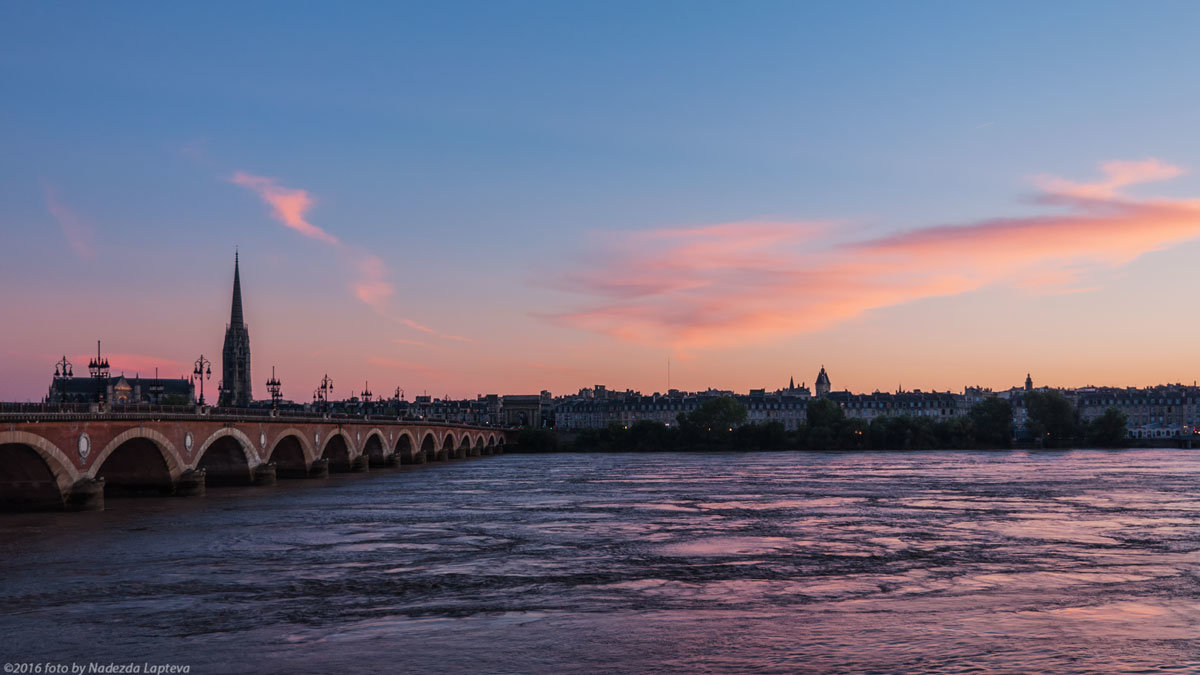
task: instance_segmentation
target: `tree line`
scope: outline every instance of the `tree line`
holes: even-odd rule
[[[563,444],[552,430],[524,429],[517,442],[522,450],[535,452],[574,451],[787,450],[886,450],[1005,449],[1011,447],[1014,437],[1013,408],[1007,399],[987,398],[974,405],[967,415],[947,418],[912,416],[879,416],[869,421],[846,417],[840,405],[828,399],[810,399],[807,404],[807,423],[789,432],[781,422],[747,423],[747,408],[734,397],[719,397],[708,400],[692,412],[680,413],[674,425],[642,420],[629,426],[613,423],[606,428],[581,430],[570,444]],[[1109,408],[1101,417],[1085,423],[1074,405],[1058,391],[1026,393],[1028,441],[1047,448],[1086,447],[1120,447],[1126,444],[1126,416],[1116,408]]]

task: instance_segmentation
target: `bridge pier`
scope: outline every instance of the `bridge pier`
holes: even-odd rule
[[[330,474],[329,463],[328,459],[320,458],[313,461],[308,474],[310,478],[323,479],[328,478]]]
[[[72,485],[63,497],[64,508],[69,511],[104,511],[104,478],[94,479],[83,478]]]
[[[182,473],[175,483],[175,488],[174,492],[175,496],[186,497],[194,497],[204,496],[206,491],[206,471],[202,469],[189,469]]]
[[[276,467],[275,463],[266,463],[257,465],[253,468],[252,479],[252,485],[267,486],[276,484],[277,480]]]
[[[370,467],[370,460],[369,456],[363,455],[359,455],[352,460],[350,466],[350,472],[364,473],[368,472]]]

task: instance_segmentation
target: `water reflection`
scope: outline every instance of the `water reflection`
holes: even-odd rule
[[[745,671],[1096,672],[1194,672],[1200,669],[1199,508],[1200,452],[1146,452],[512,456],[260,488],[213,489],[205,500],[112,501],[107,513],[6,516],[0,520],[4,653],[8,660],[189,662],[196,672],[380,671],[397,668],[440,672]]]

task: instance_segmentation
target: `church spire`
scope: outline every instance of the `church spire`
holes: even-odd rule
[[[240,263],[238,254],[235,249],[235,268],[230,323],[226,330],[222,354],[222,388],[219,405],[233,407],[247,407],[253,402],[250,366],[250,350],[248,330],[244,323],[240,278]]]
[[[241,295],[238,253],[235,249],[235,272],[234,279],[230,325],[233,326],[241,326],[244,322]]]

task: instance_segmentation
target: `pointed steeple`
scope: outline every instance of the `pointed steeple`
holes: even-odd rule
[[[243,325],[243,313],[240,284],[240,278],[238,253],[235,249],[235,271],[233,289],[230,326],[239,326]]]

